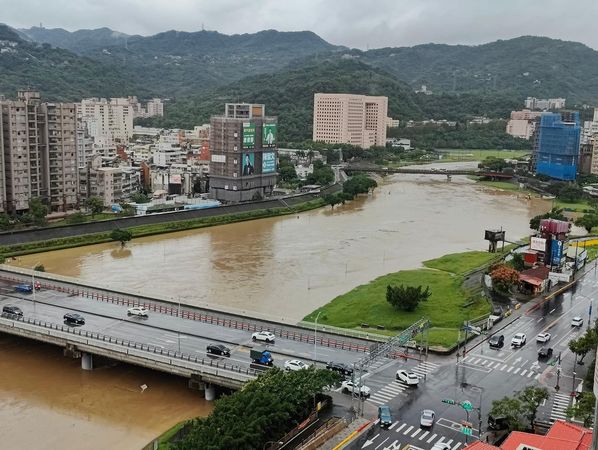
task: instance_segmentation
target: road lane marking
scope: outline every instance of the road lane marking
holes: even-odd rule
[[[511,365],[507,371],[509,373],[515,368],[512,366]]]
[[[458,442],[455,446],[452,447],[452,450],[456,450],[463,444],[462,442]]]
[[[519,374],[522,376],[524,376],[527,372],[526,368],[525,370],[524,370]]]
[[[476,358],[475,360],[471,361],[469,361],[469,363],[474,364],[478,363],[480,360],[480,358]]]
[[[415,438],[422,430],[423,429],[419,428],[410,436],[413,438]]]
[[[447,445],[451,445],[453,441],[453,439],[451,439],[447,442],[446,443]]]
[[[542,375],[539,373],[533,378],[536,380]]]
[[[534,374],[534,372],[532,371],[530,371],[527,376],[529,378],[533,376]]]
[[[381,401],[374,399],[371,398],[367,400],[369,401],[376,404],[381,405],[385,404],[386,403],[385,401]]]
[[[431,438],[430,438],[425,442],[429,443],[434,440],[437,436],[437,435],[438,434],[434,433]]]
[[[519,372],[520,368],[518,366],[513,372],[513,374],[517,374]]]
[[[402,428],[406,426],[406,423],[404,423],[399,427],[397,428],[396,432],[398,433]]]
[[[507,369],[507,364],[505,364],[498,370],[503,371],[506,367]]]
[[[409,426],[409,428],[407,428],[403,434],[406,435],[415,427],[413,426]]]
[[[485,366],[488,361],[484,360],[483,360],[479,363],[483,366]]]
[[[383,441],[376,447],[374,448],[377,449],[382,445],[388,440],[389,440],[389,437],[388,437]]]
[[[392,430],[397,424],[398,426],[398,422],[395,422],[387,429]]]
[[[423,440],[430,432],[429,431],[425,431],[419,438],[419,440]]]

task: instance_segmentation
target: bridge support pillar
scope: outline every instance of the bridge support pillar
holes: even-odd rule
[[[81,368],[84,370],[93,370],[93,355],[89,353],[83,352],[81,358]]]
[[[206,384],[205,387],[205,400],[210,401],[214,401],[216,397],[216,389],[214,385],[210,384]]]

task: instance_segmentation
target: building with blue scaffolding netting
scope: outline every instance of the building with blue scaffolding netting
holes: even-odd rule
[[[534,147],[536,166],[536,174],[541,174],[556,179],[567,181],[575,180],[577,175],[577,169],[579,158],[581,129],[579,112],[564,112],[558,113],[544,112],[541,116]]]

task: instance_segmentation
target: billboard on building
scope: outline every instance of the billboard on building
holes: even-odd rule
[[[262,173],[266,174],[267,173],[272,173],[276,171],[276,156],[274,152],[263,152],[262,155]]]
[[[262,147],[273,147],[276,145],[277,129],[277,124],[268,123],[264,123],[262,131]]]
[[[241,173],[243,176],[254,175],[255,173],[255,154],[251,152],[245,152],[243,154],[241,168]]]
[[[172,174],[174,175],[170,175],[170,178],[169,183],[172,184],[180,184],[182,183],[181,176],[180,174]]]
[[[531,237],[530,245],[530,249],[539,251],[544,252],[546,251],[546,239],[542,238],[535,237]]]
[[[255,140],[256,128],[254,123],[250,122],[243,123],[242,144],[243,149],[251,149],[255,148]]]
[[[552,240],[551,245],[551,265],[555,266],[556,265],[560,265],[563,254],[563,241],[556,240]]]

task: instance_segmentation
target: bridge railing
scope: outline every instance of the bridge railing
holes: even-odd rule
[[[164,362],[172,365],[194,370],[201,366],[204,373],[217,374],[218,370],[241,374],[247,377],[256,377],[259,372],[253,369],[237,365],[223,360],[201,357],[156,346],[125,339],[66,325],[49,322],[33,318],[28,318],[4,313],[2,322],[6,322],[14,328],[40,332],[46,330],[45,334],[55,337],[66,339],[107,350],[115,351],[133,356],[141,357],[156,362]],[[132,353],[132,349],[142,351]],[[87,339],[83,342],[80,338]],[[51,331],[59,332],[57,334]]]
[[[162,304],[159,299],[155,302],[129,296],[121,296],[105,291],[74,286],[62,281],[49,280],[40,277],[36,279],[44,289],[49,289],[75,296],[121,305],[128,307],[141,306],[151,311],[214,325],[243,330],[250,332],[269,331],[282,338],[313,344],[315,337],[312,332],[314,325],[308,322],[299,322],[296,327],[286,324],[279,326],[273,323],[255,322],[250,322],[237,316],[231,317],[220,317],[214,314],[197,311],[191,311],[182,306],[180,308],[175,304]],[[380,342],[385,342],[389,337],[375,333],[339,328],[326,325],[318,326],[318,332],[329,333],[335,336],[341,336]],[[345,341],[332,336],[318,335],[317,342],[320,346],[355,352],[369,352],[369,345],[353,342]],[[10,275],[0,274],[0,279],[12,282],[28,282],[30,277],[14,273]]]

